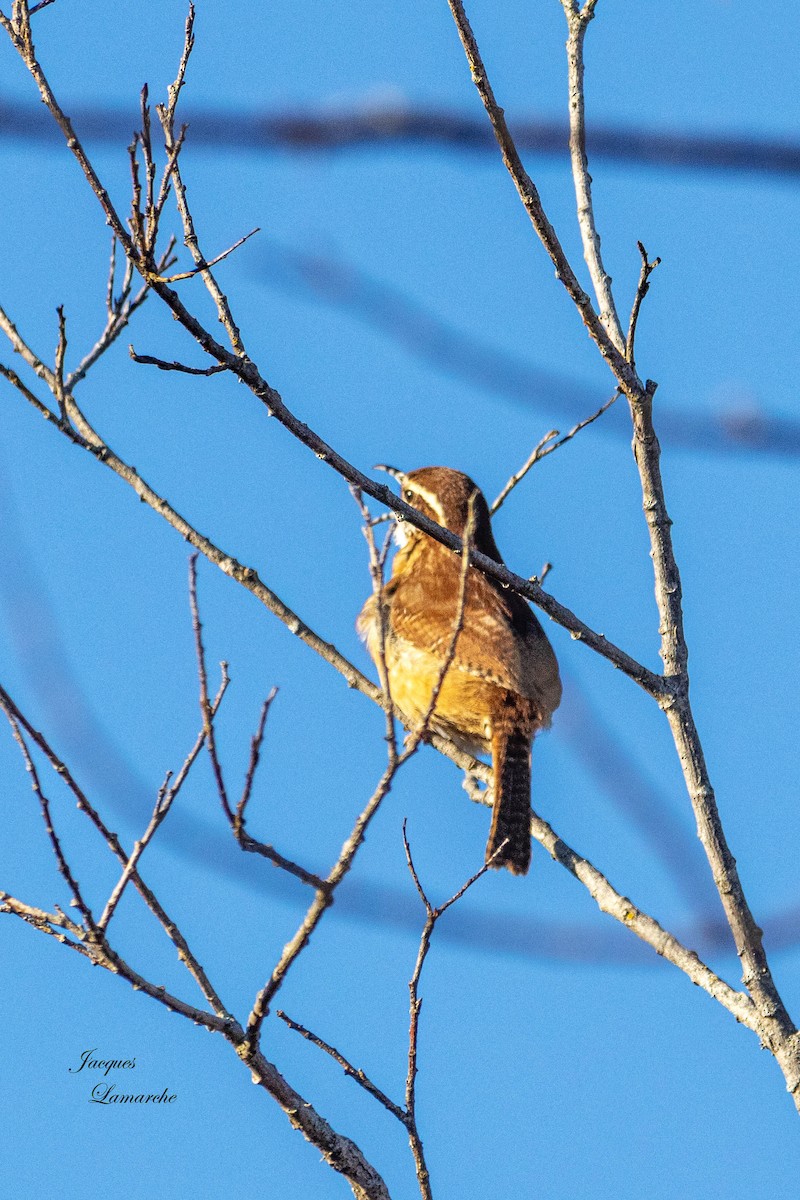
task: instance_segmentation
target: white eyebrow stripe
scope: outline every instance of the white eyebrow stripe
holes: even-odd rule
[[[405,485],[413,491],[425,501],[437,515],[439,524],[446,527],[445,516],[441,505],[435,495],[415,482],[405,481]]]

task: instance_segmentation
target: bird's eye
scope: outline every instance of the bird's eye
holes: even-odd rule
[[[405,501],[410,503],[412,501],[414,494],[411,488],[406,488],[403,492],[403,497]]]

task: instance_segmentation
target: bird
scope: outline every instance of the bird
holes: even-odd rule
[[[556,656],[536,616],[522,597],[473,566],[467,568],[463,605],[461,610],[461,559],[456,553],[402,519],[394,529],[398,545],[389,579],[384,586],[385,634],[383,653],[391,698],[410,725],[419,727],[428,712],[436,687],[440,687],[428,727],[471,755],[491,754],[493,773],[493,810],[485,863],[494,868],[506,867],[512,874],[526,875],[530,864],[530,764],[534,734],[549,726],[562,692]],[[463,540],[470,522],[470,546],[498,563],[503,563],[492,529],[490,512],[484,495],[468,475],[445,466],[424,467],[407,473],[392,467],[382,466],[399,484],[404,501]],[[381,666],[380,597],[373,593],[363,606],[355,625],[376,665]]]

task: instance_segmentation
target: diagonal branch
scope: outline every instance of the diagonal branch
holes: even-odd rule
[[[349,872],[371,822],[390,789],[398,766],[398,761],[390,745],[387,765],[373,793],[344,843],[337,861],[315,896],[295,934],[286,945],[269,979],[256,996],[247,1024],[248,1043],[257,1048],[263,1023],[269,1012],[271,1002],[281,987],[289,971],[299,955],[306,946],[328,908],[333,904],[335,891]]]
[[[510,494],[537,462],[558,449],[571,440],[581,431],[600,417],[612,406],[620,394],[618,388],[609,400],[590,416],[579,422],[564,437],[559,437],[559,430],[552,430],[542,438],[522,467],[510,477],[490,508],[490,514],[494,515]]]
[[[354,1067],[337,1049],[291,1018],[283,1010],[277,1010],[276,1015],[292,1030],[296,1032],[333,1058],[343,1069],[346,1075],[355,1081],[403,1124],[407,1125],[407,1114],[400,1106],[396,1104],[380,1089],[372,1082],[362,1069]]]
[[[32,50],[13,28],[9,29],[10,36],[37,84],[43,100],[59,126],[97,198],[110,225],[127,257],[203,350],[238,377],[291,434],[342,477],[448,547],[460,552],[462,540],[395,496],[387,485],[378,485],[353,466],[288,409],[278,393],[272,388],[245,354],[240,335],[222,292],[215,291],[219,315],[234,348],[233,354],[215,340],[185,306],[176,292],[155,278],[132,241],[84,151],[67,116],[60,107]],[[479,569],[535,603],[572,633],[573,637],[591,647],[621,669],[654,697],[664,694],[660,678],[593,630],[531,580],[520,577],[486,556],[472,550],[471,561]],[[641,388],[629,365],[621,358],[626,394],[631,391],[638,395]],[[66,401],[78,428],[88,423],[76,407],[72,396]],[[102,442],[92,430],[95,441],[94,452],[103,457]],[[131,470],[118,460],[112,469],[124,468],[130,482]],[[192,247],[193,225],[187,223],[187,241]],[[594,320],[602,339],[609,342],[595,315]],[[186,200],[175,171],[176,192]],[[191,13],[187,28],[187,48],[191,39]],[[204,554],[207,550],[193,542]],[[46,378],[49,387],[52,372]],[[617,351],[608,343],[614,356]]]

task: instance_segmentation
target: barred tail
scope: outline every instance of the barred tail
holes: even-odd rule
[[[494,777],[494,800],[492,822],[486,852],[486,862],[498,851],[490,865],[494,868],[506,867],[514,874],[524,875],[528,872],[531,854],[530,819],[530,774],[531,740],[528,733],[518,728],[509,730],[495,730],[492,737],[492,754]]]

